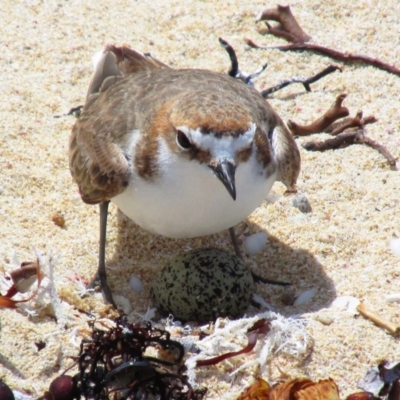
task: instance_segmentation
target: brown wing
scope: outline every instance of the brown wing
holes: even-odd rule
[[[128,118],[122,110],[115,116],[115,112],[123,101],[123,91],[114,89],[109,96],[103,93],[128,75],[134,74],[140,71],[165,68],[170,68],[162,63],[127,47],[119,47],[112,45],[107,45],[97,65],[89,85],[86,102],[81,115],[73,127],[69,144],[69,163],[72,177],[78,185],[82,200],[89,204],[96,204],[110,199],[123,191],[129,183],[131,173],[129,161],[129,156],[125,154],[122,144],[124,137],[134,123],[133,117]]]
[[[274,137],[272,141],[272,145],[278,164],[278,175],[277,180],[281,181],[287,188],[287,192],[297,192],[296,182],[300,172],[301,164],[301,159],[299,150],[293,137],[283,121],[275,127]]]

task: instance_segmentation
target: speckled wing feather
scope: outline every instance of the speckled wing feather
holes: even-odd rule
[[[277,180],[282,182],[287,188],[288,192],[297,192],[296,182],[300,172],[301,159],[299,150],[296,143],[293,138],[293,137],[282,120],[281,123],[276,127],[272,141],[272,149],[276,157],[278,168],[278,173]]]
[[[72,176],[78,185],[83,201],[89,204],[96,204],[110,199],[123,191],[128,184],[131,172],[129,165],[129,156],[125,154],[122,145],[123,137],[134,125],[132,118],[127,118],[121,113],[115,116],[115,111],[122,102],[123,92],[115,90],[113,95],[106,98],[100,95],[128,75],[134,74],[141,71],[164,68],[169,68],[162,63],[127,47],[120,47],[107,45],[97,64],[89,86],[86,102],[81,115],[74,125],[70,139],[69,150],[69,163]],[[136,100],[132,95],[130,101]]]

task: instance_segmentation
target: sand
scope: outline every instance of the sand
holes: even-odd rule
[[[254,82],[259,90],[294,76],[310,77],[334,61],[311,53],[250,50],[243,40],[246,36],[263,45],[284,44],[282,40],[258,33],[263,24],[255,25],[255,16],[266,7],[264,1],[176,1],[170,0],[138,1],[27,1],[5,2],[1,8],[0,165],[0,273],[3,277],[14,267],[13,260],[30,261],[40,252],[46,265],[49,254],[55,259],[54,280],[58,295],[62,300],[55,319],[48,293],[39,301],[19,310],[1,309],[0,377],[12,387],[35,398],[42,394],[52,380],[73,362],[71,357],[77,356],[80,340],[88,333],[87,316],[76,309],[84,309],[99,317],[113,316],[99,294],[85,294],[80,280],[89,280],[96,270],[98,247],[98,207],[83,204],[68,172],[68,139],[75,117],[63,116],[70,108],[83,103],[92,70],[91,57],[107,43],[128,44],[174,67],[206,68],[226,73],[230,66],[228,57],[218,43],[218,36],[226,39],[236,49],[241,70],[252,72],[267,62],[269,68]],[[398,339],[362,316],[329,306],[336,297],[351,296],[365,303],[389,321],[400,324],[399,304],[385,302],[385,295],[400,292],[400,258],[390,251],[390,240],[399,237],[399,172],[390,169],[385,159],[373,149],[359,145],[322,153],[307,152],[300,145],[310,138],[296,139],[303,157],[298,186],[312,204],[312,214],[303,214],[291,205],[291,198],[283,196],[284,187],[278,183],[273,187],[274,202],[266,202],[237,229],[246,235],[266,231],[270,239],[264,251],[248,261],[262,276],[292,282],[299,293],[311,288],[317,292],[311,302],[295,307],[282,304],[282,288],[257,286],[257,293],[284,316],[303,314],[309,319],[307,328],[313,339],[313,348],[308,358],[297,364],[283,360],[273,362],[263,377],[268,380],[278,379],[283,372],[290,377],[305,376],[315,379],[331,377],[337,382],[343,397],[357,390],[357,384],[368,368],[383,359],[400,360]],[[290,86],[270,96],[270,102],[284,120],[308,123],[320,116],[341,92],[349,94],[345,103],[353,116],[361,108],[365,115],[375,115],[380,121],[367,127],[368,135],[387,147],[395,157],[399,157],[400,110],[399,105],[400,78],[375,68],[353,64],[315,83],[308,94],[301,85]],[[400,66],[400,6],[397,1],[330,1],[305,0],[291,2],[293,12],[304,29],[317,43],[341,50],[369,55]],[[136,226],[111,205],[109,220],[107,251],[110,284],[125,312],[143,314],[149,306],[149,283],[166,260],[186,249],[213,246],[231,250],[228,232],[204,238],[178,241],[152,236]],[[235,398],[258,374],[250,369],[232,378],[228,372],[238,366],[239,360],[220,368],[210,368],[199,375],[199,384],[210,387],[207,398]],[[131,275],[140,278],[146,288],[140,295],[128,285]],[[52,220],[54,212],[62,215],[66,224],[60,228]],[[4,295],[10,282],[2,278],[0,290]],[[47,346],[39,352],[35,344],[41,340]]]

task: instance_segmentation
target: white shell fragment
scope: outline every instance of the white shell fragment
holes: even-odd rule
[[[246,238],[243,244],[245,251],[249,256],[253,256],[261,252],[264,248],[266,244],[268,239],[266,234],[264,232],[260,232],[247,237]]]
[[[129,280],[129,284],[134,291],[138,293],[141,293],[143,290],[143,282],[138,278],[132,275]]]
[[[308,303],[313,298],[316,293],[316,289],[314,288],[305,291],[298,296],[294,302],[294,304],[292,305],[297,306],[302,305]]]
[[[391,250],[395,255],[400,256],[400,238],[396,238],[391,240],[390,245]]]
[[[343,311],[348,312],[354,315],[358,315],[357,307],[360,303],[360,301],[356,298],[352,296],[340,296],[335,299],[331,304],[329,308],[334,308],[338,310],[339,311]]]
[[[400,302],[400,293],[396,293],[388,295],[385,298],[386,302],[390,303],[399,302]]]

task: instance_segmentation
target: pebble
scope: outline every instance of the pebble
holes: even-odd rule
[[[303,213],[310,213],[312,212],[312,208],[307,198],[304,194],[298,193],[293,197],[292,202],[293,207],[297,208],[298,209]]]
[[[253,256],[261,252],[264,248],[268,240],[267,236],[264,232],[260,232],[249,236],[245,239],[243,244],[245,251],[249,256]]]
[[[129,280],[129,284],[134,291],[138,293],[140,293],[143,291],[144,285],[143,287],[143,282],[138,278],[132,275]]]
[[[65,220],[63,216],[60,212],[55,212],[51,215],[51,219],[52,221],[56,226],[63,227],[65,226]]]
[[[331,314],[327,313],[319,313],[314,316],[314,319],[322,324],[327,326],[331,325],[334,321],[334,317]]]

